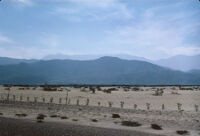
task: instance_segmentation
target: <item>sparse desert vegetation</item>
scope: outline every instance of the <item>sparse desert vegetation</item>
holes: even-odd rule
[[[91,119],[92,122],[98,122],[98,120],[96,119]]]
[[[157,130],[162,130],[162,127],[157,124],[151,124],[151,128]]]
[[[44,122],[43,121],[46,116],[47,115],[42,114],[38,114],[36,118],[38,123]]]
[[[47,89],[44,89],[44,86],[33,87],[19,86],[14,86],[4,87],[0,87],[0,108],[4,113],[2,117],[10,117],[20,119],[35,119],[39,123],[44,122],[58,122],[79,124],[82,125],[89,124],[105,127],[107,126],[113,128],[121,128],[123,125],[123,129],[135,129],[138,131],[144,131],[148,133],[157,133],[161,132],[170,136],[175,134],[180,135],[186,135],[180,130],[185,129],[189,132],[190,131],[198,133],[198,127],[200,115],[199,114],[199,105],[200,91],[198,87],[187,87],[192,89],[185,89],[186,87],[180,89],[177,86],[173,87],[164,86],[166,87],[148,86],[142,87],[136,86],[66,86],[68,87],[60,86],[54,86],[46,85]],[[168,133],[169,128],[174,130]],[[186,97],[188,101],[185,101]],[[91,123],[93,122],[99,122],[97,123]]]
[[[120,118],[120,115],[118,114],[112,114],[112,118]]]
[[[60,116],[61,119],[68,119],[68,117],[66,116]]]
[[[141,124],[135,121],[123,121],[120,123],[124,126],[133,127],[137,127],[141,126]]]
[[[75,122],[79,120],[77,119],[72,119],[72,121],[76,121]]]
[[[26,117],[28,115],[24,113],[16,113],[15,116],[20,117]]]
[[[177,130],[176,133],[180,135],[185,135],[189,133],[187,130]]]

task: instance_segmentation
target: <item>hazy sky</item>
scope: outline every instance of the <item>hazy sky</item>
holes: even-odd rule
[[[152,59],[158,59],[180,54],[191,55],[200,54],[200,4],[199,0],[2,0],[0,3],[0,56],[4,56],[22,58],[41,58],[46,55],[59,53],[66,54],[127,54],[144,57]]]

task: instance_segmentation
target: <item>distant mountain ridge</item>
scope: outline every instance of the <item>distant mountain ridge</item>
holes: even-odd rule
[[[78,60],[92,60],[100,58],[105,56],[116,57],[121,58],[119,59],[134,60],[138,60],[145,61],[149,62],[149,60],[143,57],[140,57],[131,55],[123,54],[107,55],[72,55],[56,54],[51,54],[53,55],[48,55],[42,58],[44,60],[49,60],[58,59],[65,60],[63,59]]]
[[[158,66],[144,61],[130,60],[126,60],[120,59],[116,57],[101,57],[101,58],[94,60],[78,61],[80,60],[49,60],[47,61],[43,60],[32,63],[24,63],[9,65],[4,65],[0,66],[0,84],[43,84],[46,82],[49,84],[93,84],[116,85],[120,85],[124,84],[129,85],[200,85],[200,74],[170,70],[170,69]]]
[[[153,60],[147,59],[143,57],[133,56],[134,55],[120,54],[116,54],[114,55],[109,55],[107,56],[122,58],[120,59],[133,60],[137,60],[149,62],[160,66],[167,67],[171,69],[185,71],[189,71],[193,69],[200,69],[200,55],[189,56],[183,55],[179,55],[164,59],[157,60]],[[64,59],[81,60],[90,60],[97,59],[104,56],[105,55],[70,55],[57,54],[53,55],[49,55],[43,58],[45,60],[60,59]]]
[[[13,64],[26,63],[31,63],[39,61],[40,60],[32,59],[20,59],[12,58],[4,57],[0,57],[0,65],[8,65]]]
[[[139,57],[125,54],[118,54],[114,55],[108,55],[111,57],[117,57],[121,59],[130,60],[137,60],[149,62],[157,65],[172,69],[174,70],[189,71],[196,69],[196,70],[200,70],[200,55],[191,56],[179,55],[164,59],[156,60],[150,60],[143,57]],[[94,60],[104,56],[105,55],[70,55],[57,54],[53,55],[49,55],[41,59],[44,60],[55,60],[53,59],[63,60],[67,59],[74,60]],[[23,63],[31,63],[36,62],[41,60],[33,59],[19,59],[3,57],[0,57],[0,65],[16,64]]]

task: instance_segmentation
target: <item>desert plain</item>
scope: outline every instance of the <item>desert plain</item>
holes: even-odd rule
[[[200,136],[200,86],[47,86],[1,86],[0,88],[0,136],[23,135],[27,135],[26,131],[21,131],[24,129],[29,130],[25,127],[33,127],[33,131],[42,131],[40,132],[28,134],[31,135],[47,135],[51,136],[64,135],[68,136],[67,132],[63,131],[63,135],[59,129],[72,128],[82,129],[89,132],[81,135],[112,135],[155,136],[159,135],[166,136],[177,136],[181,135],[196,136]],[[21,126],[18,131],[10,133],[12,132],[8,131]],[[50,130],[46,133],[42,132],[44,130]],[[57,126],[58,130],[54,132]],[[94,130],[95,133],[89,133]]]

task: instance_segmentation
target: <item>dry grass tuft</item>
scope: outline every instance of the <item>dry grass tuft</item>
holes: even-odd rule
[[[185,135],[189,133],[187,130],[177,130],[176,133],[180,135]]]
[[[50,115],[51,118],[56,118],[61,116],[55,114],[54,115]]]
[[[38,116],[36,118],[38,123],[42,123],[44,119],[46,116],[47,115],[42,114],[38,114]]]
[[[20,114],[15,114],[15,116],[20,117],[26,117],[28,115],[24,113]]]
[[[92,122],[98,122],[98,120],[96,119],[91,119]]]
[[[156,124],[151,124],[151,128],[157,130],[162,130],[162,127]]]
[[[120,118],[120,115],[118,114],[112,114],[112,118]]]
[[[68,119],[68,117],[64,116],[59,117],[62,119]]]
[[[78,121],[78,119],[72,119],[72,121]]]
[[[123,121],[120,123],[124,126],[134,127],[138,127],[142,125],[141,124],[135,121]]]

